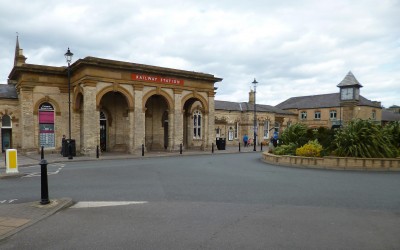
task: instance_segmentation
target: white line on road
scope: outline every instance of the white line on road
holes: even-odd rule
[[[93,208],[97,207],[116,206],[128,205],[137,204],[144,204],[149,203],[146,201],[81,201],[83,202],[78,202],[74,205],[69,208]]]

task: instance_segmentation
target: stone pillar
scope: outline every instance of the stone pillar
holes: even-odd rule
[[[37,151],[40,145],[35,145],[35,137],[38,138],[38,131],[34,128],[38,126],[37,121],[39,119],[34,119],[34,111],[38,115],[38,111],[33,110],[34,106],[33,99],[33,87],[22,87],[20,90],[19,98],[21,110],[21,118],[20,122],[21,136],[21,143],[22,151],[26,152],[29,151]]]
[[[173,151],[175,148],[174,142],[175,132],[173,124],[174,124],[174,110],[169,110],[168,113],[168,149],[171,151]]]
[[[172,138],[173,142],[173,150],[179,150],[180,144],[183,143],[183,135],[184,131],[183,126],[183,117],[182,108],[183,110],[182,103],[182,90],[180,89],[174,89],[174,101],[175,105],[173,115],[173,123],[171,123],[171,126],[173,126],[174,133],[174,137]],[[187,144],[183,146],[187,147]]]
[[[141,150],[142,144],[146,143],[145,142],[145,111],[143,105],[143,85],[135,85],[134,88],[134,106],[135,104],[133,123],[134,123],[133,127],[134,139],[133,147],[135,152],[139,154],[141,153]]]
[[[130,154],[134,154],[135,152],[134,140],[135,138],[135,132],[134,128],[135,124],[135,114],[134,110],[130,110],[128,111],[129,125],[129,135],[128,147],[128,151]]]
[[[99,111],[96,106],[96,93],[97,95],[96,87],[92,86],[84,86],[83,89],[84,92],[83,110],[81,115],[83,116],[81,127],[83,129],[81,145],[81,154],[86,155],[95,155],[97,146],[100,142],[100,137],[99,133],[100,129],[99,118]],[[75,135],[77,136],[77,132]]]
[[[208,121],[208,131],[207,138],[208,138],[206,142],[207,142],[207,147],[209,147],[210,148],[212,143],[215,141],[215,105],[214,98],[215,94],[214,91],[208,93],[208,115],[207,113]]]

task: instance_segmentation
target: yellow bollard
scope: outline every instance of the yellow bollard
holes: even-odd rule
[[[11,173],[18,173],[18,167],[17,154],[17,150],[15,149],[7,149],[6,152],[6,174]]]

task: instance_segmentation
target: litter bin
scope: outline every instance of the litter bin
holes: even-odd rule
[[[68,153],[69,148],[69,144],[71,148],[71,152],[72,156],[76,156],[76,144],[74,139],[67,139],[63,141],[62,148],[62,153],[63,157],[68,157],[69,151]]]
[[[220,150],[225,150],[226,144],[226,138],[217,138],[216,141],[217,149]]]

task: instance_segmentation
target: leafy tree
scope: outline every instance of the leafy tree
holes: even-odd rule
[[[384,133],[381,126],[370,120],[362,120],[358,119],[350,122],[342,129],[337,132],[333,143],[336,149],[335,151],[336,155],[346,157],[361,157],[374,158],[397,157],[398,151],[395,146],[391,143],[391,139],[387,133]]]

